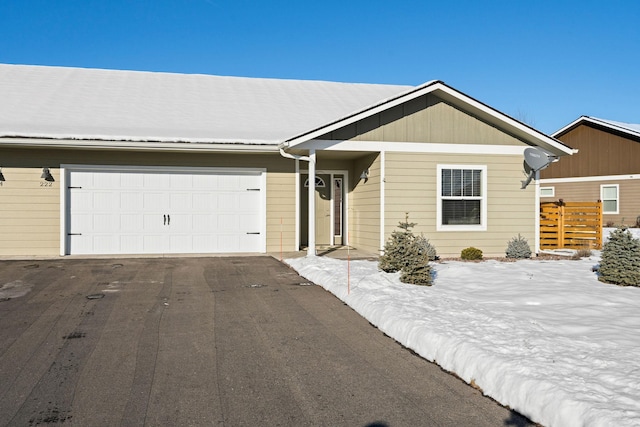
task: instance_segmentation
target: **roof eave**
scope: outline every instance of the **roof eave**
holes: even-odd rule
[[[0,145],[7,147],[36,148],[85,149],[106,150],[156,151],[175,152],[227,152],[244,153],[248,152],[257,153],[275,153],[279,150],[277,144],[271,143],[262,143],[194,142],[183,142],[135,141],[97,139],[68,139],[46,138],[0,137]]]

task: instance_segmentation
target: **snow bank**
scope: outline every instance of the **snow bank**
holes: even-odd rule
[[[640,426],[640,288],[620,287],[600,283],[590,268],[600,260],[595,256],[590,259],[549,261],[525,260],[514,262],[487,261],[482,263],[446,262],[434,265],[436,279],[433,287],[421,287],[400,283],[398,274],[388,274],[378,271],[376,263],[369,261],[351,261],[350,293],[347,288],[347,261],[314,257],[287,260],[301,275],[329,290],[387,334],[427,359],[458,375],[468,382],[474,381],[487,395],[546,426]]]

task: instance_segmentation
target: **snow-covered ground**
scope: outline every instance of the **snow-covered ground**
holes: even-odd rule
[[[597,253],[588,259],[534,260],[503,262],[492,260],[481,262],[447,261],[433,264],[437,279],[431,288],[400,283],[398,274],[381,273],[373,261],[350,261],[350,283],[347,279],[347,261],[316,257],[285,260],[303,276],[329,290],[383,331],[407,347],[482,389],[485,394],[546,426],[640,426],[640,287],[620,287],[599,282],[591,269],[600,260]]]

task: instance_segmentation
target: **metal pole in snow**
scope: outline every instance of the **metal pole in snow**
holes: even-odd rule
[[[283,248],[282,244],[283,240],[282,241],[283,235],[283,219],[281,216],[280,223],[280,260],[282,263],[283,259]]]
[[[350,293],[350,247],[349,243],[347,244],[348,256],[347,262],[348,278],[348,296]],[[346,234],[348,234],[347,237],[348,243],[349,241],[349,233]]]

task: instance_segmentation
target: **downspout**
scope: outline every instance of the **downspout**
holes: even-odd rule
[[[296,160],[296,164],[300,160],[309,162],[309,169],[308,167],[309,178],[308,217],[308,241],[307,256],[316,256],[315,239],[315,179],[311,179],[315,176],[315,166],[316,162],[315,155],[315,150],[310,150],[310,156],[304,156],[291,154],[286,152],[282,144],[279,147],[279,151],[282,157]],[[299,198],[299,194],[297,190],[296,199]],[[296,217],[296,222],[299,220]]]

